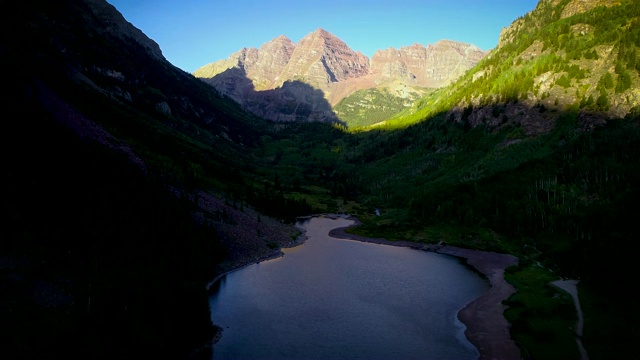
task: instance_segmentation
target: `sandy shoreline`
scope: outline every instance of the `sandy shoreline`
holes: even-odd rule
[[[357,218],[350,216],[340,216],[355,222],[351,226],[331,229],[328,235],[332,237],[386,245],[407,247],[454,256],[465,259],[469,265],[473,267],[487,278],[490,283],[490,288],[478,298],[463,308],[458,315],[459,320],[466,326],[465,334],[469,340],[479,350],[481,360],[493,359],[498,360],[518,360],[522,358],[519,349],[510,337],[510,325],[503,315],[506,306],[501,303],[516,291],[504,278],[504,271],[507,267],[518,264],[518,258],[512,255],[460,248],[446,245],[422,244],[406,241],[391,241],[381,238],[370,238],[347,233],[346,229],[360,224]]]

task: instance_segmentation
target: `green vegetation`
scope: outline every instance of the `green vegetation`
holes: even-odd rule
[[[564,1],[556,7],[546,4],[519,19],[520,23],[511,35],[512,40],[495,49],[456,83],[417,101],[414,107],[389,118],[383,128],[389,130],[406,127],[452,109],[465,107],[472,101],[481,106],[491,106],[518,101],[541,102],[548,106],[567,108],[577,103],[594,111],[609,111],[609,97],[620,94],[640,85],[637,48],[640,44],[638,20],[640,9],[636,1],[622,1],[619,6],[600,7],[561,19],[559,10],[569,1]],[[607,87],[595,86],[602,76],[607,76]],[[629,108],[636,105],[622,102],[618,107]],[[611,75],[609,65],[613,65],[615,72]],[[595,105],[589,98],[600,100]]]
[[[634,344],[638,337],[638,331],[634,329],[629,329],[628,323],[635,323],[639,318],[632,311],[635,301],[634,297],[619,292],[619,285],[624,284],[613,278],[609,280],[614,284],[618,284],[618,291],[611,289],[608,297],[598,296],[598,292],[594,292],[587,284],[579,286],[579,291],[581,306],[585,315],[585,323],[583,341],[587,348],[591,359],[604,359],[614,357],[624,359],[636,357],[636,350],[629,344]]]
[[[512,336],[514,341],[518,344],[524,357],[538,359],[579,359],[580,355],[575,344],[576,310],[570,295],[550,284],[558,278],[533,262],[526,262],[515,268],[510,268],[505,275],[506,280],[516,288],[517,292],[505,303],[508,307],[504,315],[511,325]]]
[[[513,336],[527,355],[536,358],[579,358],[572,333],[563,330],[575,325],[575,314],[565,294],[547,284],[561,276],[581,279],[580,292],[592,304],[584,309],[589,322],[584,341],[592,359],[633,352],[632,341],[620,341],[640,336],[633,327],[638,315],[627,314],[627,320],[616,323],[619,329],[607,332],[614,324],[606,318],[622,319],[619,310],[627,306],[625,299],[615,297],[611,279],[631,283],[635,232],[632,219],[638,216],[640,169],[637,144],[640,139],[638,111],[629,90],[639,88],[637,39],[626,36],[628,29],[637,29],[638,4],[624,0],[621,5],[610,8],[599,7],[561,20],[558,9],[543,5],[536,13],[524,16],[511,41],[505,43],[455,84],[428,95],[374,127],[356,128],[342,135],[336,133],[319,147],[307,146],[303,136],[295,135],[297,147],[289,150],[294,155],[302,148],[323,153],[324,175],[313,180],[335,190],[333,194],[362,203],[362,226],[351,231],[367,236],[435,243],[441,241],[459,246],[513,253],[520,257],[522,266],[510,270],[509,279],[519,291],[509,302]],[[295,166],[313,173],[314,166],[302,161]],[[623,119],[607,113],[612,110],[628,112]],[[371,216],[374,208],[382,209],[382,217]]]
[[[373,88],[369,89],[360,90],[349,96],[341,100],[333,109],[340,119],[345,122],[349,128],[355,128],[372,125],[385,120],[408,107],[424,93],[429,91],[420,88],[420,94],[412,89],[407,96],[402,96],[395,94],[388,88]]]

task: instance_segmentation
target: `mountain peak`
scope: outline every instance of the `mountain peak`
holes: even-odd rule
[[[315,40],[336,42],[343,43],[338,37],[327,31],[321,28],[317,28],[317,29],[310,33],[301,39],[299,44],[306,40],[310,40],[311,39]]]
[[[260,47],[260,51],[265,52],[275,51],[279,51],[283,49],[290,55],[296,45],[291,39],[284,35],[281,35],[265,43]]]
[[[361,53],[356,53],[340,39],[322,28],[318,28],[303,38],[298,42],[289,62],[280,76],[280,82],[290,79],[296,79],[303,78],[310,84],[326,92],[328,84],[367,74],[369,70],[369,59]]]
[[[328,31],[324,29],[319,27],[314,31],[310,34],[315,34],[325,36],[335,36],[329,32]]]
[[[285,35],[279,35],[279,36],[271,40],[270,42],[292,42],[289,37],[288,37]]]
[[[371,59],[359,52],[353,50],[339,38],[321,27],[305,35],[296,45],[288,37],[281,35],[266,43],[256,52],[247,52],[241,58],[236,55],[230,60],[216,62],[220,67],[209,66],[195,73],[197,77],[209,78],[208,82],[229,96],[240,99],[246,96],[244,86],[230,86],[231,82],[226,75],[215,79],[212,69],[236,67],[244,70],[244,76],[252,82],[254,89],[258,91],[281,88],[288,81],[300,81],[320,91],[331,104],[335,104],[341,99],[357,90],[391,82],[401,82],[412,86],[434,88],[444,86],[460,76],[465,71],[477,63],[485,54],[475,46],[448,40],[442,40],[426,47],[418,43],[398,49],[381,50],[376,52]]]

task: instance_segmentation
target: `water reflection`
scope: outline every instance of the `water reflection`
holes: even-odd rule
[[[350,225],[351,221],[346,219],[312,218],[299,225],[306,229],[308,238],[304,245],[284,250],[284,257],[249,266],[227,275],[220,280],[218,289],[210,298],[213,322],[224,328],[222,337],[213,349],[213,359],[424,359],[478,359],[479,353],[464,337],[464,328],[455,315],[465,305],[487,289],[489,284],[455,258],[411,249],[330,238],[327,234],[332,228]]]

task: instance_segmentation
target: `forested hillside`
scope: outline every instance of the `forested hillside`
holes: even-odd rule
[[[398,115],[392,122],[394,126],[405,126],[442,112],[457,112],[456,121],[468,121],[473,125],[484,123],[491,125],[506,120],[495,107],[516,102],[530,106],[543,105],[547,108],[603,113],[611,117],[623,117],[631,112],[637,112],[640,105],[638,90],[638,56],[637,49],[640,44],[638,17],[640,10],[638,4],[632,1],[609,2],[605,1],[587,1],[588,7],[579,12],[575,1],[565,0],[561,1],[541,1],[535,10],[518,19],[502,33],[499,45],[457,83],[417,103],[414,108]]]

